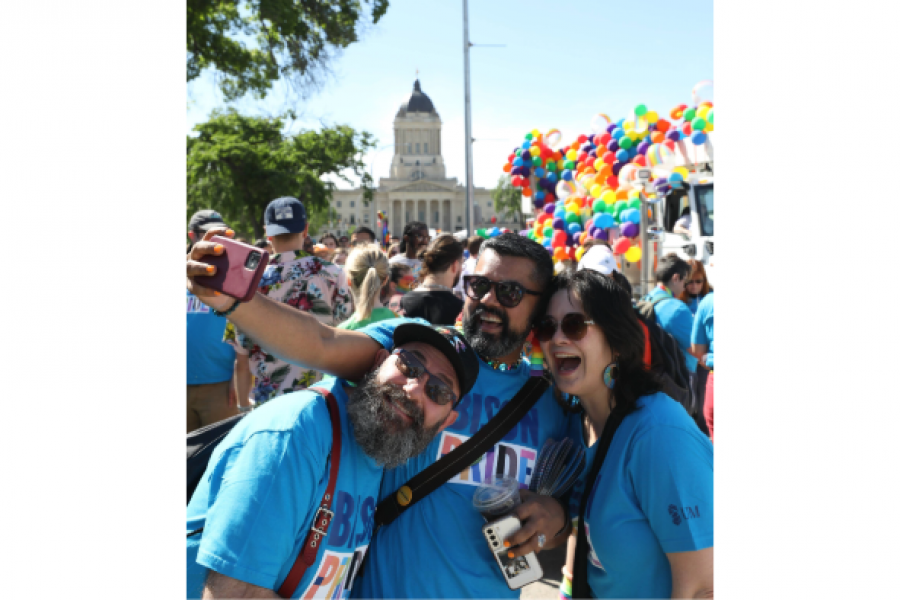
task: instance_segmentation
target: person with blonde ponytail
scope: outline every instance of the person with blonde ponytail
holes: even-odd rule
[[[387,257],[377,244],[362,244],[353,248],[346,261],[344,268],[356,310],[347,321],[337,327],[343,329],[356,330],[378,321],[394,318],[399,316],[381,304],[381,290],[390,282],[390,265]]]

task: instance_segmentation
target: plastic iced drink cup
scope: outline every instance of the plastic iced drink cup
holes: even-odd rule
[[[519,492],[519,482],[513,478],[504,477],[482,484],[477,488],[473,497],[473,505],[486,519],[491,520],[504,515],[508,513],[521,503]]]

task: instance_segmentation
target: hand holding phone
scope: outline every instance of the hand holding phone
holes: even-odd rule
[[[224,251],[218,255],[212,255],[204,257],[206,263],[215,267],[215,273],[203,279],[200,285],[222,293],[243,302],[249,301],[256,292],[261,278],[269,260],[268,252],[247,244],[242,243],[217,235],[212,237],[209,241],[224,246]]]
[[[521,528],[521,521],[514,516],[506,516],[488,523],[482,527],[483,534],[504,578],[511,590],[518,589],[543,577],[542,569],[534,552],[513,558],[509,558],[508,554],[509,550],[502,543]]]

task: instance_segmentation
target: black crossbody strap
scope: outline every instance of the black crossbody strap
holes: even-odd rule
[[[614,410],[609,416],[602,432],[596,454],[586,478],[579,508],[579,516],[575,559],[573,567],[572,592],[572,599],[592,598],[587,580],[587,557],[590,549],[587,539],[584,522],[588,500],[608,451],[615,433],[625,416],[623,412]]]
[[[531,377],[528,381],[504,407],[469,439],[446,455],[412,478],[396,492],[386,497],[378,504],[375,514],[376,527],[390,524],[406,510],[472,464],[506,435],[524,416],[534,405],[549,385],[549,381],[544,377]]]

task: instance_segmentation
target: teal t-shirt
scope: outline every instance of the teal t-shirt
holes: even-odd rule
[[[555,401],[548,390],[518,424],[491,450],[480,459],[406,511],[395,522],[377,531],[364,572],[353,591],[353,598],[519,598],[519,591],[509,590],[480,530],[485,521],[472,505],[473,493],[487,475],[516,477],[524,488],[530,483],[538,452],[547,438],[558,440],[567,435],[569,417]],[[498,371],[482,362],[475,386],[460,402],[456,422],[440,433],[424,452],[396,469],[386,470],[380,497],[394,493],[411,478],[470,437],[513,397],[529,378],[530,366],[526,361],[513,371]],[[392,329],[409,318],[378,322],[362,330],[388,349],[392,349]]]
[[[638,399],[639,409],[626,417],[617,430],[589,497],[585,518],[590,550],[588,557],[588,581],[595,598],[669,598],[671,594],[671,570],[666,553],[693,551],[713,547],[713,447],[681,405],[662,392]]]
[[[359,314],[355,311],[349,319],[340,324],[337,328],[351,330],[355,330],[360,329],[372,323],[388,319],[398,318],[398,315],[386,307],[377,307],[372,310],[368,319],[362,320],[358,320]]]
[[[232,346],[222,341],[223,334],[227,323],[226,318],[214,316],[209,308],[188,291],[187,296],[187,385],[219,383],[231,380],[234,370],[235,352]]]
[[[696,372],[697,359],[689,353],[691,333],[693,322],[693,315],[688,307],[678,299],[672,298],[670,294],[656,286],[644,299],[653,300],[662,296],[669,296],[671,300],[664,300],[655,305],[654,309],[657,321],[660,327],[675,338],[685,358],[687,368],[692,373]]]
[[[328,483],[332,437],[326,399],[311,391],[292,392],[268,403],[243,418],[214,451],[207,469],[187,508],[187,531],[205,528],[201,534],[187,539],[187,598],[200,598],[208,570],[261,587],[277,591],[295,562]],[[321,386],[332,390],[340,410],[342,443],[338,478],[332,508],[334,515],[325,544],[320,548],[315,563],[307,569],[292,597],[348,598],[355,575],[368,546],[374,523],[374,512],[383,470],[356,445],[345,407],[347,399],[340,379],[323,380]]]
[[[713,292],[703,298],[699,305],[695,316],[691,338],[692,343],[697,344],[704,344],[708,345],[706,365],[710,368],[714,368],[714,329],[713,324],[714,320],[713,301]]]

